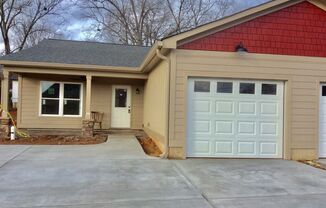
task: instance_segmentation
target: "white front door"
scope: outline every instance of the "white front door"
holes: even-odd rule
[[[111,123],[111,127],[114,128],[130,128],[130,124],[131,106],[131,87],[129,86],[121,86],[115,85],[117,86],[112,86],[112,104]]]
[[[189,79],[188,87],[187,142],[187,157],[214,157],[247,158],[282,158],[283,152],[283,82],[248,80],[216,79],[194,79]]]
[[[320,119],[319,132],[319,157],[324,158],[326,158],[326,84],[322,84],[321,86],[320,95],[320,108],[319,115]]]

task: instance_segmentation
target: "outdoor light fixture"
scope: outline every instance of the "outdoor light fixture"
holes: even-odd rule
[[[236,52],[248,52],[247,47],[246,49],[244,45],[241,41],[236,47],[236,49],[235,47]]]
[[[140,89],[138,87],[136,90],[136,94],[140,94]]]

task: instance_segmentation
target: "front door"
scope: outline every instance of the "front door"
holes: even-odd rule
[[[129,86],[112,86],[112,106],[111,123],[111,127],[114,128],[130,128],[130,123],[131,103],[131,87]]]

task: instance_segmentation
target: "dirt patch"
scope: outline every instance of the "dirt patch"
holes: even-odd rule
[[[155,157],[159,157],[162,153],[158,147],[152,139],[146,136],[137,136],[137,138],[142,147],[144,151],[147,155]]]
[[[318,161],[303,160],[298,161],[307,165],[309,165],[316,168],[324,170],[326,170],[326,165],[323,164],[318,162]]]
[[[107,138],[107,135],[96,135],[93,137],[71,136],[61,135],[55,136],[57,135],[43,135],[41,136],[33,136],[26,138],[19,138],[13,141],[12,141],[8,138],[0,138],[0,144],[7,145],[83,145],[98,144],[106,142]]]

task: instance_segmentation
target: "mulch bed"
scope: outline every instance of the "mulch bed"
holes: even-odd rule
[[[41,136],[31,136],[27,138],[19,138],[13,141],[12,141],[8,138],[0,138],[0,144],[5,145],[83,145],[98,144],[106,142],[107,138],[107,135],[96,135],[93,137],[72,136],[60,135],[43,135]]]
[[[137,138],[142,147],[144,151],[147,155],[155,157],[159,157],[162,153],[158,147],[152,139],[148,137],[144,136],[137,136]]]
[[[300,160],[298,161],[307,165],[309,165],[316,168],[324,170],[326,170],[326,165],[323,164],[318,162],[319,161],[304,160]]]

